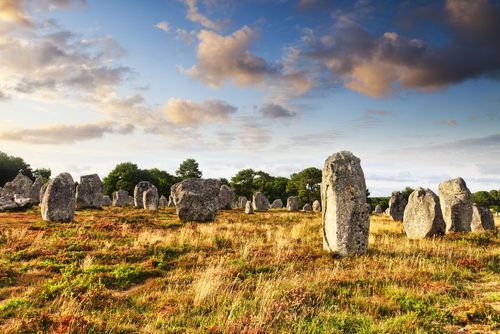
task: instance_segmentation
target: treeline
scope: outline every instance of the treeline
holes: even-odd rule
[[[500,212],[500,190],[491,190],[489,191],[480,191],[473,193],[473,199],[474,203],[492,208],[495,212]]]
[[[42,176],[46,182],[50,178],[51,174],[51,170],[47,168],[32,169],[32,167],[21,158],[12,156],[0,151],[0,187],[4,187],[5,183],[13,180],[20,171],[34,181],[38,176]]]

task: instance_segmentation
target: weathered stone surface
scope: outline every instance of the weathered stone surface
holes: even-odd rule
[[[472,197],[471,193],[467,187],[465,181],[461,178],[457,178],[451,180],[445,181],[439,184],[439,198],[444,220],[446,225],[446,232],[471,232],[472,210]]]
[[[147,190],[143,193],[143,208],[148,210],[155,211],[158,209],[158,200],[159,202],[158,196],[158,192],[157,187],[153,186]]]
[[[49,182],[41,203],[41,209],[42,219],[48,221],[70,221],[74,219],[75,205],[75,185],[73,179],[69,173],[61,173]]]
[[[46,183],[42,185],[41,190],[40,188],[39,199],[39,205],[42,202],[43,198],[44,195],[48,185],[50,181],[49,179],[49,182]]]
[[[161,195],[159,201],[159,207],[167,207],[168,205],[168,199],[163,195]]]
[[[321,194],[323,233],[323,245],[325,250],[337,253],[342,256],[363,253],[367,251],[370,222],[369,217],[369,212],[366,201],[366,187],[364,175],[359,159],[350,152],[342,150],[326,159],[322,173]]]
[[[2,187],[0,187],[0,197],[3,197],[4,193],[4,191]]]
[[[112,205],[115,206],[120,207],[124,207],[128,205],[130,205],[130,198],[128,192],[124,190],[119,190],[112,193]]]
[[[28,198],[22,197],[16,194],[15,196],[14,194],[14,201],[18,207],[19,208],[27,208],[31,207],[33,203],[32,204],[31,198]]]
[[[129,194],[128,199],[129,199],[128,204],[132,206],[134,206],[134,197],[130,195]]]
[[[392,192],[391,197],[389,201],[389,215],[392,220],[397,221],[402,221],[403,219],[405,208],[407,204],[406,200],[400,191],[396,191]]]
[[[316,200],[313,203],[312,208],[314,212],[321,212],[321,206],[320,201]]]
[[[31,196],[31,202],[34,204],[39,204],[40,202],[40,191],[44,184],[43,179],[40,175],[39,177],[37,177],[35,181],[32,185]]]
[[[238,208],[243,209],[247,208],[246,207],[246,203],[248,202],[248,199],[244,196],[240,196],[238,199]]]
[[[376,205],[375,210],[374,208],[374,213],[377,214],[381,214],[383,213],[383,209],[382,209],[381,205]]]
[[[245,204],[245,213],[248,214],[253,214],[254,212],[252,202],[248,201]]]
[[[18,208],[18,205],[11,199],[7,197],[1,197],[0,195],[0,211],[4,211],[13,210]]]
[[[103,200],[103,190],[104,186],[101,180],[97,174],[93,174],[89,175],[81,176],[80,181],[76,188],[76,209],[95,208],[100,208],[102,204]]]
[[[429,189],[425,189],[418,187],[410,196],[404,212],[403,224],[406,234],[409,239],[421,239],[443,234],[445,233],[445,224],[443,218],[438,196]]]
[[[275,209],[279,209],[283,208],[283,203],[281,199],[277,199],[275,200],[274,200],[270,207],[270,208]]]
[[[168,205],[166,206],[171,207],[175,207],[175,204],[174,199],[172,195],[169,195]]]
[[[480,206],[474,203],[473,206],[473,212],[471,226],[471,232],[483,232],[487,230],[495,230],[494,217],[492,211],[488,207]]]
[[[260,192],[256,192],[253,196],[252,204],[253,210],[258,211],[266,211],[269,209],[270,205],[269,201],[265,195]]]
[[[298,201],[297,197],[293,196],[289,197],[288,196],[287,203],[287,210],[290,211],[298,211]]]
[[[303,207],[303,209],[301,210],[306,211],[312,211],[312,208],[310,204],[308,203],[306,203]]]
[[[176,184],[171,187],[171,193],[174,199],[177,214],[182,221],[211,221],[215,219],[216,213],[219,207],[218,198],[220,188],[218,179],[188,179]]]
[[[141,181],[135,186],[134,191],[134,206],[139,208],[143,208],[143,193],[149,189],[153,186],[149,181]]]
[[[103,194],[102,199],[101,205],[104,206],[110,206],[112,205],[112,201],[110,197],[108,195],[104,195]]]
[[[384,212],[384,213],[386,216],[390,216],[389,208],[387,208]]]
[[[233,189],[232,189],[228,186],[224,184],[220,187],[219,194],[219,208],[222,209],[232,209],[233,204],[235,199],[235,193]]]
[[[15,194],[23,198],[31,198],[32,188],[33,183],[30,178],[20,173],[10,182],[7,182],[4,186],[3,190],[4,194],[3,196],[13,199]]]

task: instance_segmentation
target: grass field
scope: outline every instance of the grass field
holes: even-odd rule
[[[109,208],[98,211],[78,211],[74,223],[48,223],[41,220],[37,207],[25,213],[0,213],[0,333],[205,333],[493,333],[500,330],[500,241],[497,233],[449,235],[438,240],[407,241],[400,223],[390,221],[382,216],[371,216],[370,251],[364,256],[337,258],[322,251],[320,214],[276,211],[246,215],[241,211],[222,211],[214,223],[181,223],[171,207],[154,213],[133,209]]]

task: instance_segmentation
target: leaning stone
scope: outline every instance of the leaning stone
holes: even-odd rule
[[[220,188],[219,195],[219,208],[222,209],[232,209],[232,207],[235,197],[235,192],[228,186],[224,184]]]
[[[122,207],[126,206],[130,204],[130,199],[127,191],[123,190],[120,190],[113,192],[112,197],[113,198],[112,203],[113,206]]]
[[[332,155],[326,159],[322,173],[321,194],[321,199],[323,211],[322,217],[323,233],[323,243],[324,249],[330,252],[336,252],[342,256],[367,252],[370,222],[369,217],[369,212],[366,201],[366,187],[364,175],[359,159],[350,152],[343,151]]]
[[[274,200],[270,207],[270,208],[275,209],[279,209],[283,208],[283,203],[281,199],[277,199],[275,200]]]
[[[487,230],[495,230],[494,218],[492,213],[488,207],[480,206],[476,204],[473,204],[473,211],[471,227],[471,232],[483,232]]]
[[[182,221],[212,221],[215,219],[216,213],[219,207],[218,197],[220,188],[218,179],[188,179],[176,184],[171,187],[171,193],[174,199],[177,214]]]
[[[312,208],[310,204],[308,203],[306,203],[303,207],[303,209],[301,210],[306,211],[312,211]]]
[[[439,198],[444,220],[446,224],[446,232],[471,232],[472,210],[472,196],[465,182],[462,178],[457,178],[451,180],[445,181],[439,184]]]
[[[398,191],[394,191],[393,193],[392,191],[391,197],[389,201],[389,215],[393,221],[403,221],[403,219],[405,208],[407,204],[407,202],[402,193]]]
[[[50,181],[45,192],[41,205],[41,209],[42,219],[46,221],[70,221],[74,219],[75,205],[75,185],[73,179],[69,173],[62,173]]]
[[[23,198],[31,198],[32,192],[32,187],[33,183],[30,178],[20,173],[12,181],[5,184],[3,189],[4,193],[4,197],[8,197],[13,199],[15,194]]]
[[[76,188],[76,209],[95,208],[100,208],[103,202],[103,190],[104,186],[101,180],[97,174],[93,174],[89,175],[81,176],[80,181]]]
[[[260,192],[256,192],[253,196],[252,204],[253,208],[253,210],[258,211],[266,211],[269,209],[270,205],[269,201],[265,195]]]
[[[374,213],[377,214],[381,214],[383,213],[383,209],[382,209],[381,205],[376,205],[375,210],[374,208]]]
[[[246,207],[246,204],[248,201],[246,197],[244,196],[240,196],[238,199],[238,208],[243,209],[247,208]]]
[[[37,177],[35,181],[32,185],[31,196],[31,202],[34,204],[39,204],[40,200],[40,191],[44,184],[43,179],[40,175],[39,177]]]
[[[297,197],[293,196],[292,196],[287,199],[287,210],[290,211],[295,212],[293,211],[298,211],[298,201]]]
[[[7,197],[0,197],[0,211],[5,211],[14,210],[18,208],[18,205],[11,199]]]
[[[157,187],[153,186],[147,190],[143,193],[143,208],[148,210],[155,211],[158,209],[158,192]]]
[[[403,224],[406,234],[409,239],[421,239],[437,235],[441,235],[445,233],[445,224],[443,218],[438,196],[435,193],[428,189],[419,188],[418,188],[410,194],[405,210],[403,220]]]
[[[245,213],[248,214],[253,214],[254,212],[252,203],[249,201],[247,201],[245,205]]]
[[[159,207],[166,207],[168,206],[168,202],[167,198],[163,195],[162,194],[159,200]]]
[[[138,208],[143,208],[143,193],[149,189],[153,186],[149,181],[141,181],[135,186],[134,191],[134,206]]]
[[[313,203],[312,208],[314,212],[321,212],[321,205],[319,201],[317,200],[316,199]]]

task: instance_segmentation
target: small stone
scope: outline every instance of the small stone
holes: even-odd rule
[[[400,191],[396,191],[392,192],[391,197],[389,201],[389,215],[393,221],[403,221],[404,211],[407,204],[406,200]]]
[[[439,184],[439,198],[444,220],[446,224],[446,232],[471,232],[472,212],[472,196],[465,182],[462,178],[457,178],[451,180],[445,181]]]
[[[158,192],[157,187],[153,186],[147,190],[143,193],[143,208],[148,210],[155,211],[158,209]]]
[[[232,209],[232,207],[235,197],[235,192],[228,186],[224,184],[220,188],[219,195],[219,208],[222,209]]]
[[[130,198],[131,200],[131,197],[133,202],[133,197],[129,196],[127,191],[123,190],[120,190],[113,192],[112,197],[113,198],[112,203],[113,206],[122,207],[126,207],[124,206],[130,205]]]
[[[11,199],[7,197],[0,197],[0,211],[5,211],[14,210],[18,208],[18,205]]]
[[[375,210],[374,208],[374,213],[377,214],[381,214],[383,213],[383,209],[382,209],[381,205],[376,205]]]
[[[406,234],[409,239],[421,239],[443,234],[445,233],[445,225],[442,214],[438,196],[435,193],[428,189],[419,188],[411,193],[404,213],[403,224]]]
[[[288,196],[287,203],[287,210],[292,212],[297,211],[298,211],[298,201],[297,197],[293,196],[289,197]]]
[[[247,201],[245,205],[245,213],[248,214],[253,214],[254,212],[252,203],[249,201]]]
[[[75,184],[72,177],[69,173],[62,173],[53,179],[50,180],[41,203],[41,209],[42,219],[46,221],[70,221],[74,219],[75,205]]]
[[[471,232],[483,232],[487,230],[495,230],[494,218],[492,212],[488,207],[480,206],[474,203],[473,206],[473,212],[471,226]]]
[[[31,202],[36,205],[40,203],[40,191],[44,184],[43,179],[40,175],[39,177],[37,177],[35,181],[32,185],[31,196]]]
[[[39,204],[41,203],[49,182],[48,182],[44,184],[43,184],[41,188],[40,187],[39,198]]]
[[[18,207],[19,208],[27,208],[31,207],[33,203],[32,204],[31,198],[27,198],[21,197],[16,194],[15,196],[14,194],[14,201]]]
[[[153,186],[149,181],[141,181],[135,186],[134,191],[134,206],[138,208],[143,208],[143,193],[149,189]]]
[[[168,202],[167,198],[163,195],[162,194],[159,200],[159,207],[166,207],[168,206]]]
[[[260,192],[256,192],[253,196],[252,204],[253,208],[253,210],[258,211],[266,211],[269,209],[270,205],[269,201],[265,195]]]
[[[215,179],[196,179],[188,179],[176,184],[171,187],[171,193],[174,199],[177,214],[182,221],[212,221],[215,219],[216,213],[219,207],[218,197],[220,189],[219,181]]]
[[[320,201],[316,200],[313,203],[312,208],[314,212],[321,212],[321,206]]]
[[[100,208],[103,202],[103,191],[104,187],[101,180],[97,174],[93,174],[89,175],[81,176],[80,181],[76,188],[76,209],[95,208]]]
[[[283,208],[283,203],[281,199],[277,199],[275,200],[274,200],[270,207],[270,208],[275,209],[279,209]]]
[[[238,208],[243,209],[247,208],[246,207],[246,204],[248,200],[247,199],[245,196],[240,196],[238,199]]]
[[[310,204],[308,203],[306,203],[303,207],[303,209],[301,210],[306,211],[312,211],[312,208]]]
[[[108,195],[104,195],[103,194],[102,199],[101,205],[107,207],[112,205],[112,201],[110,197]]]

